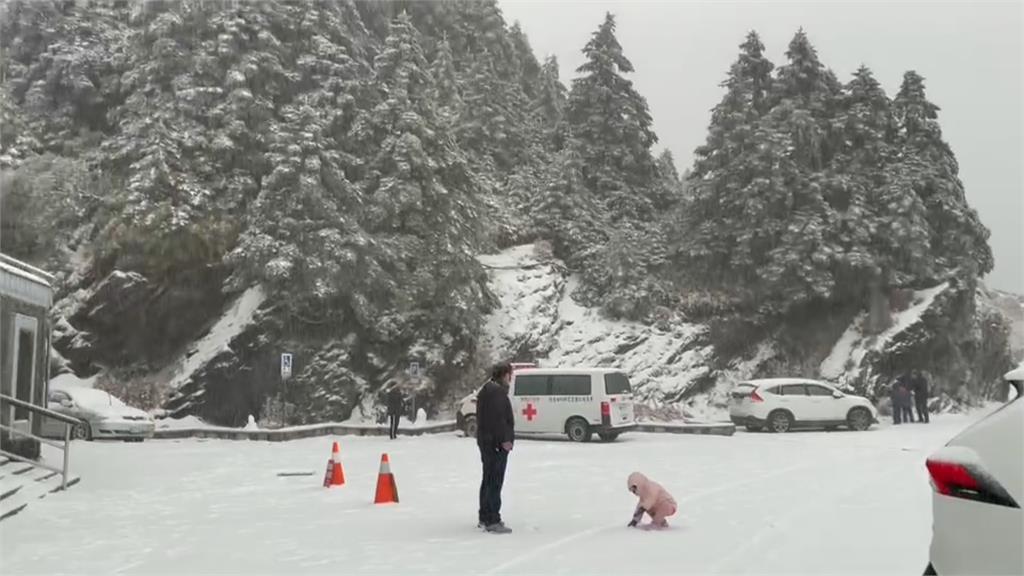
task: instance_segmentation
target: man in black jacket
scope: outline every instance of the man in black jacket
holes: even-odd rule
[[[505,362],[493,367],[490,380],[482,387],[477,396],[477,442],[480,450],[482,463],[482,478],[479,497],[479,526],[492,533],[507,533],[512,531],[502,521],[500,512],[501,506],[501,496],[508,455],[513,450],[514,428],[514,418],[510,400],[508,396],[512,373],[511,366]]]
[[[392,382],[391,387],[386,396],[387,413],[389,421],[389,435],[391,439],[396,439],[398,431],[400,417],[404,409],[405,400],[397,383]]]

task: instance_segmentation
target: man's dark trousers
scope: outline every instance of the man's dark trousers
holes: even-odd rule
[[[389,420],[389,435],[391,439],[397,438],[398,433],[400,414],[391,414],[388,416]]]
[[[502,503],[501,496],[508,456],[508,452],[500,448],[482,447],[480,448],[483,471],[479,499],[479,522],[485,526],[502,522],[500,512]]]
[[[920,395],[915,397],[916,410],[918,417],[918,421],[926,423],[930,422],[927,398]]]

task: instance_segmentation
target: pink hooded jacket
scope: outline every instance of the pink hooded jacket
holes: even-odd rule
[[[639,499],[639,506],[645,509],[652,516],[670,516],[676,511],[677,505],[671,494],[664,488],[641,473],[635,472],[628,477],[628,489],[634,486],[637,488],[637,495]]]

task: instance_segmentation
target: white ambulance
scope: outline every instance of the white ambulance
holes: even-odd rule
[[[595,432],[604,441],[613,441],[623,432],[636,428],[631,387],[628,377],[619,370],[603,368],[523,368],[514,370],[510,393],[510,398],[515,416],[516,436],[564,434],[571,440],[578,442],[589,442]],[[468,436],[476,436],[475,409],[475,393],[461,402],[457,419]]]

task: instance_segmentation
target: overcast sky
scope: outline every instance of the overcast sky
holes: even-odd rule
[[[824,64],[832,68],[844,83],[861,63],[868,65],[891,97],[897,92],[904,70],[913,69],[925,77],[929,99],[941,108],[939,119],[945,136],[956,154],[969,201],[992,232],[990,241],[995,257],[995,270],[986,278],[989,286],[1024,294],[1024,94],[1022,88],[1024,11],[1021,2],[744,2],[504,0],[500,4],[508,22],[519,20],[539,58],[553,53],[559,59],[563,81],[568,85],[582,61],[581,50],[608,10],[616,15],[618,38],[636,71],[631,80],[649,103],[661,145],[672,150],[681,171],[691,165],[693,149],[704,142],[711,109],[723,95],[720,85],[748,29],[758,30],[772,63],[784,64],[786,46],[799,27],[803,26]]]

